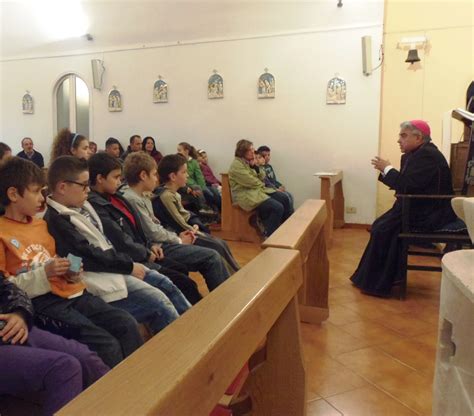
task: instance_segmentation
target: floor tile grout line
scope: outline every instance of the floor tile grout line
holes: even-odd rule
[[[380,386],[361,375],[358,375],[362,378],[371,386],[375,388],[381,392],[385,394],[397,402],[416,414],[416,415],[423,416],[422,414],[409,406],[405,403],[403,402],[397,397],[393,395],[389,392],[385,390]],[[340,394],[344,394],[348,392],[344,392],[345,393],[339,393],[329,396],[323,399],[328,399],[332,397],[334,397]],[[352,391],[365,388],[366,387],[360,387],[355,389],[348,391]]]

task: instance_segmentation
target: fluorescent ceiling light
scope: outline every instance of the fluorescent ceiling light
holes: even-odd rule
[[[45,35],[52,40],[60,40],[70,38],[83,36],[87,33],[89,26],[89,22],[81,4],[81,0],[32,0],[30,3],[41,27]]]

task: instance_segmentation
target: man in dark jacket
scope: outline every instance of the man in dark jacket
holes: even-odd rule
[[[399,194],[440,195],[449,195],[453,194],[450,170],[445,158],[435,145],[431,143],[430,129],[427,123],[421,120],[412,120],[401,124],[398,143],[403,154],[401,161],[401,171],[397,170],[391,166],[389,161],[376,157],[372,161],[374,168],[380,171],[379,180]],[[392,286],[395,281],[399,280],[398,269],[400,250],[398,235],[401,231],[402,217],[402,199],[397,199],[392,208],[380,217],[372,224],[371,237],[357,269],[351,278],[352,282],[366,294],[381,296],[390,296]],[[412,200],[409,222],[411,227],[419,231],[432,231],[438,229],[449,223],[454,221],[456,217],[451,208],[450,201],[441,199],[437,200]]]
[[[23,150],[17,154],[17,156],[24,159],[29,160],[36,164],[38,167],[43,168],[44,166],[44,160],[42,154],[34,150],[34,145],[32,139],[28,137],[22,139],[21,143]]]

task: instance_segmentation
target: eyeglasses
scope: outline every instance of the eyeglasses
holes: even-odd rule
[[[90,186],[89,182],[85,183],[82,183],[70,180],[66,180],[63,182],[79,185],[77,186],[81,186],[83,191],[86,191]]]

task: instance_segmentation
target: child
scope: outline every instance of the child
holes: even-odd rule
[[[217,189],[212,188],[208,189],[203,175],[201,169],[197,160],[198,154],[195,148],[186,142],[180,142],[177,148],[177,152],[185,157],[187,162],[188,174],[188,178],[187,185],[193,189],[198,189],[202,192],[206,201],[209,206],[214,207],[220,212],[221,208],[221,197]]]
[[[33,326],[33,306],[26,294],[0,274],[0,324],[5,325],[0,331],[0,395],[8,395],[27,399],[31,393],[40,393],[42,400],[42,414],[47,415],[52,415],[85,389],[92,384],[109,370],[99,357],[85,346],[73,340],[69,340],[37,328]]]
[[[255,165],[252,167],[258,172],[256,173],[262,172],[263,180],[262,180],[265,186],[265,187],[275,189],[276,191],[276,188],[273,183],[268,177],[264,168],[265,162],[266,164],[265,159],[263,155],[262,155],[257,152],[255,152]]]
[[[199,230],[199,224],[192,225],[188,222],[192,215],[185,210],[181,203],[181,198],[177,190],[185,185],[187,180],[187,165],[186,160],[181,154],[164,156],[158,167],[158,171],[160,182],[165,185],[154,192],[158,194],[153,203],[153,207],[157,215],[171,228],[176,232],[180,232],[188,230],[196,233],[197,237],[195,243],[198,246],[211,248],[217,251],[227,263],[231,273],[236,272],[240,267],[233,257],[227,244],[223,241]]]
[[[272,188],[281,193],[287,198],[287,202],[284,206],[288,206],[289,211],[289,215],[293,214],[294,210],[294,202],[293,197],[290,193],[286,191],[284,186],[276,180],[276,176],[271,165],[267,164],[270,160],[270,149],[266,146],[260,146],[256,153],[256,164],[263,172],[264,176],[264,183],[266,187]]]
[[[124,175],[129,186],[124,189],[123,195],[139,214],[141,225],[148,240],[161,245],[164,255],[184,264],[190,271],[198,271],[204,276],[209,290],[213,290],[228,278],[229,274],[219,254],[214,250],[193,245],[196,237],[194,231],[184,231],[178,235],[165,229],[154,215],[151,200],[143,194],[147,192],[153,192],[157,184],[157,167],[155,161],[148,155],[142,152],[138,152],[130,155],[126,160],[124,166]]]
[[[125,199],[117,191],[120,185],[122,173],[122,166],[119,160],[104,153],[93,155],[88,162],[92,191],[87,198],[98,214],[104,226],[104,233],[118,251],[126,253],[136,262],[141,263],[150,268],[158,270],[170,278],[175,285],[182,291],[191,304],[195,304],[202,298],[194,281],[187,276],[188,271],[186,267],[164,256],[160,246],[147,240],[140,223],[137,213]]]
[[[208,157],[206,151],[202,150],[198,150],[198,157],[197,159],[199,163],[201,171],[204,177],[207,186],[215,187],[221,194],[221,183],[218,179],[214,174],[211,168],[208,163]]]
[[[90,154],[92,155],[96,154],[98,152],[98,148],[96,143],[92,141],[89,142],[89,146]]]
[[[12,156],[12,152],[10,147],[7,144],[0,142],[0,164]],[[4,214],[5,210],[0,201],[0,216]]]
[[[121,158],[121,156],[124,152],[124,150],[120,142],[116,138],[110,137],[106,140],[105,145],[105,153],[106,153],[111,156],[117,158]]]
[[[53,142],[52,152],[51,157],[50,164],[59,157],[65,155],[71,155],[83,159],[87,160],[91,156],[91,152],[89,148],[89,140],[84,136],[77,133],[72,133],[69,129],[65,128],[60,130]]]
[[[12,152],[10,146],[7,145],[7,144],[0,142],[0,163],[9,158],[12,156]]]
[[[262,165],[268,178],[273,185],[274,188],[278,190],[287,194],[291,202],[292,207],[294,202],[293,197],[289,192],[288,193],[282,183],[277,180],[276,175],[273,168],[269,163],[271,159],[271,150],[268,146],[264,145],[257,148],[257,153],[263,156],[266,162]]]
[[[48,229],[55,239],[60,254],[71,253],[82,258],[84,265],[84,278],[90,291],[112,305],[128,311],[141,323],[147,324],[154,335],[174,320],[190,306],[182,294],[166,277],[135,262],[126,253],[118,253],[104,235],[101,221],[94,209],[87,201],[89,189],[89,177],[88,166],[85,160],[69,156],[64,156],[55,160],[51,165],[48,172],[48,182],[51,195],[47,200],[48,208],[44,217],[48,225]],[[165,285],[166,295],[154,286],[161,286],[161,282]]]
[[[79,275],[69,272],[70,262],[65,258],[56,257],[55,241],[48,232],[46,223],[42,220],[34,217],[44,198],[41,191],[44,182],[43,171],[33,163],[24,159],[13,157],[0,166],[0,199],[6,210],[5,215],[0,218],[0,271],[11,281],[25,291],[32,300],[36,313],[42,316],[43,321],[53,324],[60,322],[61,326],[55,325],[58,331],[87,345],[100,356],[109,367],[113,367],[140,346],[143,342],[138,330],[136,322],[128,313],[110,306],[101,299],[88,293]]]

